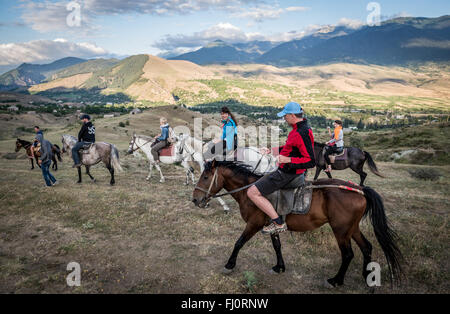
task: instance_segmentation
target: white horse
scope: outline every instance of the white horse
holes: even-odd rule
[[[199,140],[185,134],[180,134],[179,136],[175,136],[176,141],[174,144],[174,154],[171,156],[160,156],[160,162],[167,164],[181,163],[181,164],[186,171],[186,178],[185,185],[189,185],[189,176],[191,179],[194,185],[196,182],[194,174],[194,170],[189,164],[190,161],[195,162],[199,165],[201,174],[204,169],[204,162],[202,152],[201,152],[203,143]],[[147,175],[146,180],[150,180],[154,166],[159,171],[160,175],[160,182],[164,184],[165,178],[158,163],[156,163],[151,152],[151,144],[155,141],[154,138],[142,135],[133,134],[129,146],[127,153],[131,154],[140,149],[147,157],[150,163],[148,177]],[[217,198],[225,211],[229,211],[230,209],[226,203],[221,198]]]
[[[271,154],[270,150],[263,148],[259,149],[256,147],[249,146],[251,147],[237,147],[237,148],[232,159],[250,166],[254,173],[259,175],[263,175],[274,171],[278,168],[277,163],[277,158]],[[215,144],[212,141],[207,143],[203,147],[203,153],[205,161],[210,161],[217,156],[221,154],[220,152],[213,154],[209,152]]]

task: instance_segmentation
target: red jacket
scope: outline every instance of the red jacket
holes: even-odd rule
[[[289,134],[285,145],[280,148],[280,155],[291,157],[291,163],[283,164],[279,164],[279,168],[282,172],[300,174],[305,173],[306,169],[315,167],[314,146],[314,137],[311,129],[308,127],[306,118],[304,120],[294,125],[292,130]]]

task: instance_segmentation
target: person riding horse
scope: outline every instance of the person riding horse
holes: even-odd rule
[[[326,143],[329,147],[326,147],[324,158],[325,158],[327,165],[327,169],[324,171],[329,172],[331,172],[331,162],[329,156],[329,155],[334,154],[338,154],[343,152],[344,147],[342,123],[340,120],[335,120],[334,124],[335,130],[334,128],[334,132],[332,135],[330,129],[328,128],[330,136],[331,136],[331,140]]]
[[[90,120],[92,119],[88,114],[84,114],[79,118],[84,122],[78,134],[78,141],[72,149],[72,157],[74,161],[73,168],[81,167],[82,163],[81,164],[79,152],[84,147],[93,143],[95,143],[95,127]]]
[[[303,176],[303,181],[306,169],[311,168],[315,166],[314,148],[314,137],[312,131],[308,126],[306,118],[303,118],[303,111],[299,103],[291,102],[287,104],[282,112],[278,113],[278,117],[283,117],[288,124],[292,126],[292,130],[289,134],[285,145],[280,147],[279,164],[279,168],[275,171],[261,178],[252,186],[248,189],[247,194],[256,206],[271,218],[271,223],[262,229],[262,234],[274,234],[286,231],[287,226],[283,219],[279,216],[270,202],[265,196],[283,188],[285,186],[299,176]]]
[[[32,147],[30,151],[31,151],[31,155],[30,157],[31,159],[35,158],[34,153],[35,149],[36,150],[38,143],[38,138],[37,140],[38,135],[42,135],[43,137],[43,132],[41,131],[39,126],[34,126],[34,130],[36,134],[35,138],[33,142]]]
[[[155,162],[158,163],[160,162],[159,157],[159,151],[164,148],[170,145],[169,140],[169,129],[170,127],[168,123],[167,124],[167,119],[163,117],[160,118],[160,123],[161,133],[156,136],[155,137],[155,141],[151,144],[152,150],[151,148],[151,153]]]
[[[210,144],[204,157],[207,161],[215,157],[218,159],[226,158],[226,156],[230,156],[233,151],[237,149],[237,121],[234,116],[231,112],[228,107],[224,106],[221,110],[222,128],[222,135],[220,140],[216,139]]]

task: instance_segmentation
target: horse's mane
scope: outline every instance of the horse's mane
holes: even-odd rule
[[[254,178],[258,179],[262,177],[262,175],[259,175],[251,172],[253,171],[251,166],[243,163],[242,162],[230,161],[216,161],[216,167],[224,167],[229,169],[232,170],[235,175],[241,176],[246,179],[250,178]],[[212,169],[213,163],[214,162],[210,161],[205,164],[205,170],[208,171]]]
[[[141,139],[148,140],[153,140],[154,138],[149,136],[143,135],[136,135],[136,137]]]
[[[314,141],[314,146],[316,146],[316,145],[321,148],[325,147],[327,145],[325,143],[315,142]]]
[[[21,145],[27,145],[31,144],[31,142],[17,138],[17,141],[19,141]]]

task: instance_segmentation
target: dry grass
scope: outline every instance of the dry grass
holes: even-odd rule
[[[355,257],[349,269],[345,286],[335,290],[328,290],[321,285],[324,279],[334,275],[340,264],[340,255],[330,228],[325,226],[313,232],[302,234],[285,234],[281,236],[287,269],[286,273],[276,277],[267,272],[275,263],[275,256],[269,239],[259,234],[246,245],[240,254],[236,271],[231,276],[223,276],[220,272],[244,226],[235,202],[231,199],[226,199],[234,210],[226,216],[216,202],[208,209],[198,209],[190,202],[192,187],[181,186],[183,170],[175,166],[164,166],[163,171],[168,177],[166,184],[160,184],[157,177],[146,183],[146,164],[133,157],[122,157],[122,164],[126,166],[126,171],[118,175],[116,187],[108,186],[109,176],[104,167],[98,166],[91,171],[98,181],[94,185],[85,176],[82,185],[76,184],[76,172],[71,168],[67,158],[56,175],[61,184],[53,188],[45,188],[39,169],[30,171],[26,160],[4,160],[0,168],[1,177],[0,194],[2,205],[0,224],[0,291],[4,293],[14,292],[61,293],[114,293],[123,292],[152,293],[308,293],[330,292],[337,293],[368,293],[361,276],[362,255],[354,245]],[[389,218],[401,237],[400,246],[405,256],[405,279],[402,288],[390,290],[383,254],[367,221],[362,223],[362,228],[374,246],[373,259],[381,264],[383,273],[382,286],[376,292],[428,293],[449,292],[448,277],[449,228],[448,223],[448,187],[450,170],[447,166],[437,168],[445,174],[438,182],[425,182],[412,178],[407,171],[409,166],[386,163],[380,163],[379,167],[389,178],[382,179],[369,174],[367,183],[381,193],[385,200]],[[70,288],[65,285],[66,265],[72,261],[79,262],[82,268],[82,285],[78,288]],[[341,178],[357,180],[355,173],[344,171],[335,174]],[[254,272],[255,281],[250,292],[245,272]]]
[[[224,198],[233,210],[226,216],[217,202],[212,202],[209,209],[199,209],[190,202],[193,186],[182,186],[184,172],[182,167],[163,165],[163,171],[167,178],[166,184],[160,184],[158,175],[146,182],[147,162],[124,154],[133,131],[154,136],[158,130],[158,117],[166,115],[173,124],[184,123],[190,124],[198,114],[171,106],[151,109],[140,115],[96,120],[98,138],[118,145],[125,171],[117,175],[115,187],[109,186],[109,172],[100,164],[91,170],[98,183],[91,183],[86,175],[82,184],[76,184],[77,175],[66,155],[55,176],[62,183],[54,188],[46,188],[39,169],[29,170],[29,162],[25,159],[10,160],[1,158],[0,170],[0,293],[285,293],[369,293],[362,278],[362,254],[354,244],[355,258],[350,265],[344,286],[333,291],[322,287],[323,280],[335,275],[340,264],[340,254],[333,235],[328,225],[309,233],[281,235],[287,273],[274,277],[267,272],[276,262],[270,239],[258,234],[241,250],[235,272],[227,277],[220,273],[244,227],[236,203],[229,197]],[[436,181],[424,181],[411,177],[408,170],[419,166],[379,162],[379,168],[388,178],[379,178],[370,173],[366,182],[384,197],[388,216],[401,238],[400,247],[405,256],[405,279],[402,286],[394,290],[390,288],[384,257],[367,220],[361,223],[363,231],[374,246],[373,259],[382,265],[382,286],[375,292],[386,293],[449,293],[449,200],[450,166],[432,167],[444,175]],[[81,287],[71,288],[66,285],[66,265],[73,260],[81,264],[82,271]],[[78,125],[64,127],[45,123],[41,126],[50,130],[44,136],[58,144],[62,133],[76,134]],[[2,156],[14,150],[14,139],[0,141],[0,152]],[[358,182],[359,177],[349,170],[335,173],[336,177]],[[117,123],[130,120],[130,126],[120,129]]]

